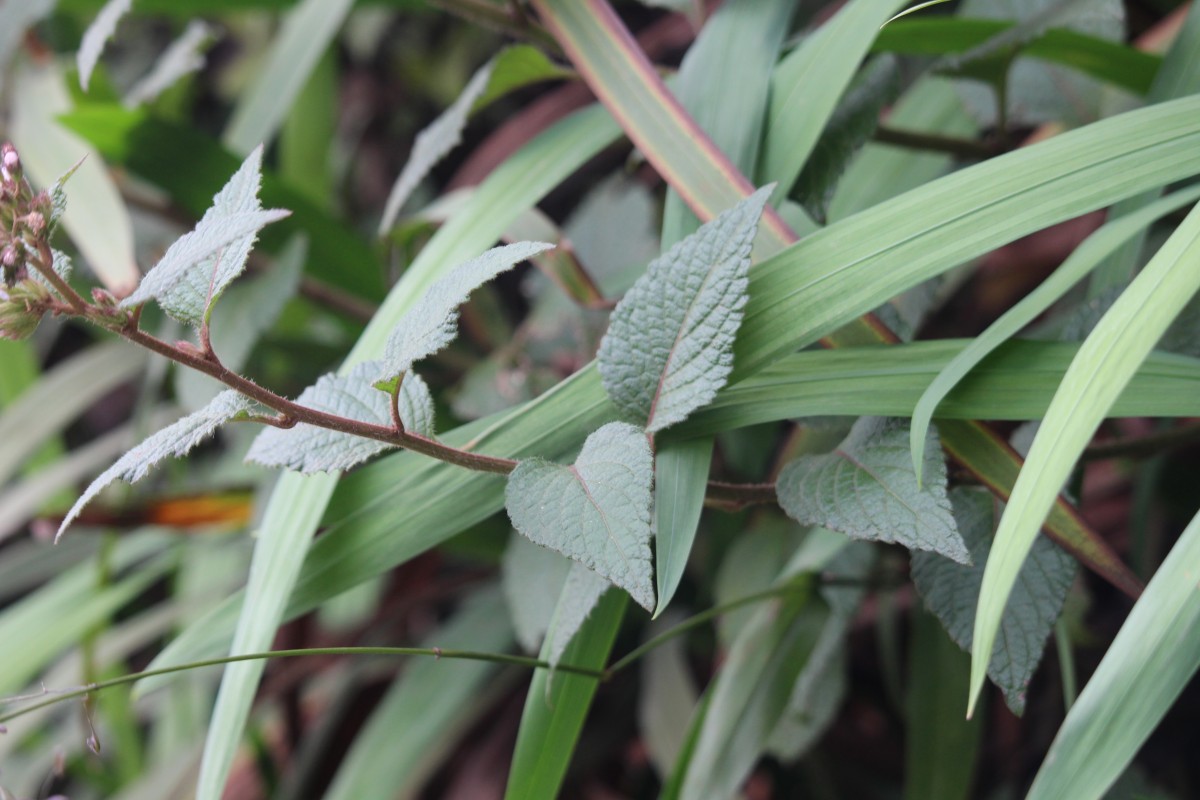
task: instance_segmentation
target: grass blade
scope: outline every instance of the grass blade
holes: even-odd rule
[[[1200,271],[1194,268],[1200,257],[1200,209],[1194,209],[1102,319],[1072,362],[1038,432],[1000,523],[986,569],[974,629],[970,710],[974,708],[985,674],[1002,613],[1015,578],[1032,543],[1076,461],[1114,401],[1165,330],[1200,286]]]
[[[1108,222],[1086,240],[1036,289],[1011,308],[977,337],[945,366],[923,394],[913,412],[910,446],[917,477],[920,483],[925,434],[939,404],[956,384],[993,350],[1031,323],[1124,242],[1138,235],[1157,219],[1200,198],[1200,187],[1192,187],[1175,193],[1138,211]]]
[[[703,507],[714,443],[711,437],[704,436],[687,440],[665,442],[657,448],[655,463],[655,554],[658,602],[654,613],[656,617],[665,610],[679,585],[691,551]]]
[[[557,797],[586,715],[597,687],[597,680],[586,676],[552,672],[538,669],[527,694],[505,796],[514,800],[552,800]],[[562,663],[602,669],[608,658],[628,600],[626,593],[610,591],[606,593],[562,655]],[[551,641],[544,643],[541,657],[548,656]]]
[[[307,82],[321,57],[336,35],[353,4],[353,0],[303,0],[288,13],[278,37],[272,46],[264,69],[256,74],[255,82],[240,97],[224,134],[223,142],[233,152],[244,155],[260,144],[265,144],[274,138],[295,100]]]
[[[1101,797],[1130,762],[1200,666],[1200,593],[1196,589],[1196,566],[1200,561],[1200,516],[1194,517],[1151,581],[1063,723],[1026,799],[1041,800],[1068,796],[1082,800]]]

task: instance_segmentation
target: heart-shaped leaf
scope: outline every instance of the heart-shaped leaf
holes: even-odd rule
[[[644,432],[626,423],[609,423],[589,435],[574,465],[564,466],[541,459],[523,460],[509,477],[506,489],[506,508],[516,529],[535,543],[557,550],[625,590],[641,605],[652,612],[655,604],[650,544],[651,534],[651,490],[653,478],[653,459]]]
[[[866,416],[856,422],[849,435],[832,454],[800,457],[786,466],[778,478],[777,492],[781,506],[790,516],[804,524],[822,526],[856,538],[899,543],[913,550],[929,550],[963,564],[971,563],[969,553],[956,527],[946,489],[946,470],[934,429],[930,429],[924,464],[925,484],[918,486],[908,447],[907,422]]]

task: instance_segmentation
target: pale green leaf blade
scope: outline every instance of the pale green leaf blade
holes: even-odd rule
[[[1026,689],[1040,661],[1048,638],[1059,615],[1076,572],[1075,561],[1046,537],[1038,537],[1022,569],[1001,621],[1001,634],[992,653],[987,673],[1002,690],[1009,708],[1017,715],[1023,714]],[[927,606],[940,620],[952,639],[964,650],[970,650],[973,617],[998,515],[996,502],[989,492],[956,488],[950,496],[959,530],[970,551],[973,564],[964,566],[930,553],[912,553],[912,575],[915,586]]]
[[[546,634],[546,659],[553,667],[559,664],[570,643],[599,603],[603,596],[613,586],[610,582],[577,562],[572,562]]]
[[[568,573],[575,562],[548,548],[537,545],[519,534],[514,534],[510,539],[501,564],[502,585],[504,596],[518,641],[526,652],[538,652],[549,628]]]
[[[598,683],[595,678],[571,673],[555,673],[540,668],[535,673],[526,698],[505,794],[506,800],[553,800],[557,797]],[[612,592],[606,595],[562,656],[562,662],[575,666],[601,669],[607,660],[626,607],[625,594]],[[548,641],[543,647],[543,658],[549,646]]]
[[[640,666],[641,689],[637,708],[638,732],[646,748],[650,760],[662,778],[669,776],[685,746],[686,735],[698,701],[698,695],[683,638],[668,639],[646,654]],[[682,616],[672,613],[658,619],[645,630],[644,641],[648,641],[682,621]]]
[[[1155,220],[1200,198],[1200,186],[1180,191],[1129,214],[1112,219],[1081,243],[1063,263],[1036,289],[1007,311],[947,364],[921,396],[913,413],[910,444],[914,466],[920,482],[925,433],[939,404],[952,389],[981,361],[997,347],[1031,323],[1101,262],[1125,242],[1137,236]]]
[[[18,48],[27,30],[53,11],[58,0],[27,0],[27,2],[7,2],[0,5],[0,64],[7,66]]]
[[[752,174],[758,159],[773,71],[797,4],[796,0],[782,0],[768,3],[723,4],[707,20],[681,62],[678,75],[672,88],[683,107],[736,167],[745,175]],[[678,192],[670,190],[662,214],[662,247],[669,247],[697,229],[701,222],[688,207]]]
[[[213,204],[193,230],[175,242],[142,280],[136,290],[122,301],[121,307],[129,308],[153,299],[170,315],[184,324],[198,325],[206,319],[226,286],[242,273],[260,228],[290,215],[286,210],[262,210],[258,195],[261,182],[262,147],[254,149],[227,183],[214,197]]]
[[[203,68],[206,62],[202,50],[213,37],[213,30],[201,20],[191,20],[182,34],[169,44],[149,72],[132,85],[123,97],[123,105],[129,109],[154,100],[161,93],[185,76]]]
[[[508,479],[504,500],[514,526],[533,542],[559,551],[629,592],[638,603],[648,610],[655,608],[650,546],[651,530],[651,486],[653,478],[653,459],[644,432],[626,423],[608,423],[588,437],[574,465],[568,468],[539,458],[522,461]]]
[[[294,6],[287,16],[267,58],[266,66],[258,73],[254,82],[239,99],[222,139],[225,145],[236,153],[249,153],[254,147],[272,140],[317,63],[340,29],[353,4],[353,0],[304,0]]]
[[[797,676],[784,712],[771,732],[766,744],[766,750],[784,762],[793,762],[808,752],[832,724],[846,695],[849,669],[846,644],[848,616],[835,613],[826,622],[808,659]]]
[[[6,482],[47,439],[116,387],[138,375],[144,368],[149,357],[146,352],[118,342],[111,342],[90,348],[56,365],[33,384],[20,393],[0,414],[0,439],[4,444],[0,449],[0,483]],[[4,383],[17,382],[13,375],[6,375]]]
[[[1196,566],[1200,561],[1200,515],[1192,520],[1150,582],[1064,721],[1026,799],[1045,800],[1067,796],[1084,800],[1101,797],[1131,761],[1200,667],[1200,594],[1196,586]]]
[[[129,12],[133,0],[108,0],[84,32],[76,58],[80,84],[84,92],[88,90],[91,75],[108,40],[112,37],[122,17]]]
[[[758,220],[771,190],[761,189],[680,242],[650,264],[645,274],[615,308],[598,355],[599,369],[606,389],[619,407],[634,418],[646,420],[646,429],[653,433],[685,419],[692,411],[707,404],[725,384],[732,369],[732,349],[746,300],[751,247],[757,231]]]
[[[711,696],[679,796],[685,800],[704,800],[733,797],[750,772],[786,709],[797,677],[813,653],[829,615],[817,601],[809,608],[810,599],[805,591],[800,590],[758,610],[738,635],[710,691]]]
[[[686,440],[664,442],[658,447],[655,457],[655,551],[658,603],[654,613],[656,617],[666,608],[679,586],[690,554],[703,508],[714,444],[713,437],[698,437]]]
[[[221,303],[215,306],[209,320],[210,342],[213,351],[228,369],[240,372],[263,334],[274,324],[286,305],[298,291],[305,262],[308,256],[307,236],[297,234],[283,249],[271,267],[262,274],[233,285],[223,294]],[[224,387],[218,381],[194,370],[178,370],[175,374],[175,394],[178,401],[189,411],[202,407]]]
[[[824,24],[781,62],[773,75],[767,125],[758,175],[761,181],[778,181],[777,195],[786,196],[807,161],[840,97],[854,76],[853,69],[862,61],[882,24],[907,0],[855,0],[841,8],[835,16]],[[841,68],[830,69],[834,63]]]
[[[255,402],[233,390],[227,390],[216,397],[207,407],[178,421],[150,436],[123,456],[112,466],[93,481],[72,507],[61,524],[55,538],[59,539],[84,506],[109,484],[119,479],[132,484],[145,476],[153,466],[169,456],[182,457],[202,441],[211,435],[223,424],[254,407]]]
[[[1070,471],[1110,407],[1172,321],[1200,287],[1200,271],[1194,267],[1200,258],[1200,209],[1193,210],[1085,340],[1062,381],[1031,448],[1003,516],[984,577],[976,616],[972,652],[972,709],[977,698],[1007,599],[1027,554]]]
[[[58,121],[59,116],[72,110],[72,102],[56,62],[52,60],[40,65],[21,64],[15,74],[11,100],[12,106],[9,134],[20,153],[23,167],[34,183],[44,187],[53,186],[60,177],[76,168],[64,191],[69,201],[62,216],[62,225],[92,271],[107,288],[119,296],[133,289],[139,279],[134,250],[132,223],[122,196],[99,155],[77,136],[64,128]]]
[[[318,520],[336,486],[336,475],[305,476],[288,471],[275,486],[263,517],[260,531],[270,531],[273,536],[259,536],[251,563],[249,579],[245,590],[252,612],[239,614],[229,653],[238,654],[262,651],[270,646],[293,588]],[[235,753],[239,746],[254,694],[265,665],[264,661],[255,660],[228,665],[224,672],[206,738],[196,796],[205,800],[220,800]]]
[[[359,800],[377,795],[381,787],[388,787],[388,797],[414,797],[468,723],[488,707],[479,699],[488,695],[489,685],[501,677],[499,665],[483,661],[412,659],[373,710],[364,728],[357,734],[328,791],[324,800]],[[512,646],[513,629],[495,614],[500,598],[495,586],[487,586],[474,593],[451,619],[423,640],[422,646],[504,653]]]
[[[255,439],[246,455],[246,460],[267,466],[291,469],[307,475],[319,472],[338,472],[346,470],[377,454],[395,446],[386,442],[301,422],[290,428],[265,428]],[[302,392],[296,401],[305,407],[381,426],[391,427],[391,411],[389,394],[374,387],[372,382],[378,371],[378,362],[366,362],[353,367],[347,375],[327,374]],[[410,374],[404,377],[399,398],[400,417],[407,430],[424,435],[432,431],[432,400],[427,386],[418,375]]]
[[[966,691],[969,677],[969,659],[947,635],[937,620],[918,606],[914,608],[909,649],[909,677],[905,701],[908,723],[905,740],[904,800],[962,800],[971,797],[972,776],[979,757],[979,746],[984,728],[982,715],[970,720],[963,719],[961,704],[962,692]]]
[[[960,563],[970,563],[969,553],[955,525],[946,489],[946,469],[933,428],[925,466],[929,481],[919,488],[907,454],[907,427],[902,421],[871,417],[858,420],[847,437],[833,454],[800,457],[786,466],[778,478],[777,491],[781,506],[790,516],[804,524],[821,526],[860,539],[899,543],[912,550],[926,550],[942,554]]]
[[[477,70],[454,103],[433,122],[416,135],[408,160],[389,193],[376,235],[383,237],[391,231],[407,199],[438,162],[459,144],[470,113],[476,102],[488,87],[496,63],[493,59]]]
[[[476,288],[524,260],[552,248],[552,244],[536,242],[521,242],[491,249],[483,254],[460,265],[435,283],[428,289],[422,302],[410,310],[393,329],[388,337],[378,379],[387,380],[407,372],[414,363],[442,349],[458,335],[458,308]]]

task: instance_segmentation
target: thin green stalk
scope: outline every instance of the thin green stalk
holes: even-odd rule
[[[1066,623],[1061,616],[1055,623],[1055,642],[1060,667],[1064,702],[1064,712],[1069,712],[1078,695],[1078,689],[1073,651],[1071,647],[1070,634]]]

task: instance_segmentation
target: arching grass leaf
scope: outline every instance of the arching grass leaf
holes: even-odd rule
[[[80,84],[84,91],[88,90],[91,75],[108,40],[113,35],[120,20],[131,8],[133,0],[108,0],[84,33],[77,55],[77,62]]]
[[[969,553],[956,527],[946,492],[946,469],[935,433],[931,428],[925,467],[928,482],[919,488],[908,456],[906,423],[872,416],[857,420],[849,435],[832,454],[800,457],[786,466],[778,478],[777,491],[781,506],[790,516],[804,524],[816,525],[838,531],[854,538],[899,543],[910,549],[937,552],[962,564],[970,563]]]
[[[763,207],[770,194],[771,187],[761,189],[698,230],[651,263],[646,272],[616,307],[598,355],[599,370],[606,390],[620,408],[636,418],[646,420],[646,431],[655,432],[685,419],[692,411],[707,404],[725,384],[732,369],[732,348],[745,308],[751,248]]]
[[[536,242],[521,242],[492,249],[462,264],[430,286],[421,302],[413,307],[400,320],[388,336],[382,363],[378,365],[377,380],[387,380],[407,372],[414,363],[442,349],[457,336],[458,308],[476,288],[522,261],[551,248],[551,244]]]
[[[213,204],[192,232],[175,242],[159,262],[143,279],[135,291],[122,301],[122,307],[132,307],[154,299],[171,316],[183,323],[197,326],[207,319],[214,304],[227,285],[243,271],[258,231],[266,225],[290,215],[286,210],[262,210],[258,197],[261,175],[262,147],[254,150],[213,200]]]
[[[1007,704],[1014,713],[1020,715],[1025,707],[1025,691],[1042,655],[1046,641],[1061,610],[1076,571],[1076,562],[1046,537],[1039,537],[1022,569],[1001,621],[1001,634],[994,647],[988,669],[989,678],[1002,689]],[[971,646],[973,617],[998,515],[997,502],[987,491],[955,489],[950,496],[959,530],[970,551],[973,564],[965,566],[930,553],[914,553],[912,557],[912,575],[917,590],[957,644],[968,652]]]
[[[214,432],[223,424],[255,406],[255,402],[233,390],[227,390],[219,395],[205,408],[180,420],[150,436],[123,456],[111,467],[93,481],[66,515],[56,535],[57,540],[87,503],[109,484],[118,478],[132,484],[144,477],[152,466],[169,456],[181,457]]]
[[[655,608],[650,546],[651,530],[651,486],[653,478],[653,459],[644,433],[631,425],[617,422],[606,424],[588,437],[574,465],[567,467],[538,458],[523,461],[509,477],[504,500],[514,526],[530,540],[563,553],[629,592],[638,603],[651,612]]]
[[[151,101],[181,78],[204,67],[205,59],[201,50],[212,37],[212,29],[200,20],[191,20],[182,34],[171,43],[157,60],[151,70],[134,84],[123,97],[123,105],[129,108]]]
[[[476,102],[487,88],[496,62],[492,60],[476,71],[460,95],[448,109],[416,136],[408,160],[392,188],[387,200],[376,235],[385,236],[392,229],[405,202],[412,192],[439,161],[459,144],[470,113]]]
[[[972,644],[971,710],[978,696],[1006,604],[1024,561],[1072,468],[1108,411],[1166,329],[1200,287],[1200,271],[1194,267],[1200,258],[1200,209],[1194,209],[1101,320],[1079,350],[1054,397],[1015,484],[995,538],[996,545],[984,573]]]
[[[267,466],[288,468],[306,474],[343,471],[395,445],[301,422],[289,429],[267,428],[255,439],[246,456],[247,460]],[[357,420],[385,426],[391,426],[390,394],[376,388],[371,381],[378,372],[379,362],[366,362],[355,366],[347,375],[327,374],[303,391],[296,401],[303,406]],[[426,436],[432,436],[433,403],[427,386],[417,374],[405,375],[401,386],[399,400],[400,417],[407,431]]]

